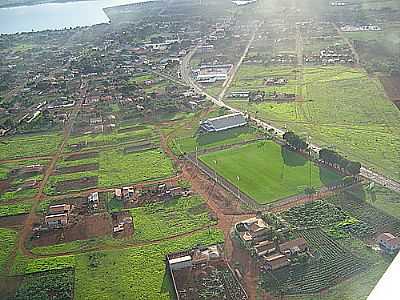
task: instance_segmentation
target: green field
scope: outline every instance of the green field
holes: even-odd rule
[[[367,165],[392,176],[396,179],[400,178],[399,172],[400,162],[398,158],[398,150],[400,146],[400,128],[398,124],[400,112],[385,96],[383,88],[378,78],[368,76],[366,72],[361,69],[354,69],[342,66],[304,68],[304,84],[301,90],[305,98],[304,102],[285,103],[279,104],[269,103],[251,104],[241,101],[235,101],[229,102],[234,106],[254,113],[258,111],[258,116],[282,127],[286,124],[288,128],[303,136],[309,135],[313,136],[313,141],[323,146],[334,145],[339,152],[354,160],[358,160]]]
[[[15,245],[17,237],[17,232],[13,230],[4,228],[0,228],[0,273],[2,273],[4,267],[8,259],[8,257]]]
[[[214,224],[209,217],[209,213],[205,204],[201,197],[197,196],[184,198],[184,197],[165,202],[150,204],[146,206],[131,209],[131,213],[134,221],[134,230],[133,239],[140,241],[153,240],[165,238],[198,229],[205,226]]]
[[[190,236],[155,244],[117,250],[94,252],[83,254],[35,259],[24,257],[18,254],[13,269],[13,274],[27,274],[35,272],[59,269],[70,267],[75,267],[75,288],[74,295],[76,299],[170,299],[170,285],[165,266],[165,255],[169,253],[189,249],[199,244],[208,245],[223,242],[223,233],[217,230],[211,229],[195,233]]]
[[[8,204],[0,205],[0,217],[16,215],[27,213],[29,212],[32,206],[32,204],[30,203],[20,201],[22,202],[15,204]]]
[[[52,153],[56,151],[57,147],[61,141],[62,135],[55,133],[50,134],[32,135],[19,135],[9,138],[0,138],[0,160],[7,159],[23,157],[28,157],[40,155],[47,155]]]
[[[266,204],[282,198],[304,192],[305,187],[309,184],[309,173],[310,163],[301,156],[293,152],[289,151],[273,142],[272,141],[255,143],[233,149],[224,150],[203,155],[199,158],[210,167],[215,168],[218,173],[236,186],[238,183],[237,176],[239,176],[239,184],[240,190],[253,198],[260,204]],[[313,187],[318,187],[340,181],[340,176],[333,172],[312,164],[311,167],[311,183]]]

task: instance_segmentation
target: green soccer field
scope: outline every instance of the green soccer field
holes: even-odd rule
[[[238,148],[224,150],[203,155],[199,158],[210,167],[216,170],[218,174],[222,176],[236,186],[238,183],[237,176],[239,176],[239,184],[240,190],[253,198],[260,204],[267,204],[282,198],[294,195],[303,192],[310,182],[310,162],[298,154],[281,147],[273,142],[260,142],[251,144]],[[315,188],[341,181],[341,176],[327,169],[311,164],[311,185]]]

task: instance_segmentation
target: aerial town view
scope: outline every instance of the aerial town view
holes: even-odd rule
[[[400,248],[400,0],[0,0],[0,299],[70,300],[74,299],[191,300],[353,300],[400,299],[400,289],[397,297],[371,298],[395,262]]]

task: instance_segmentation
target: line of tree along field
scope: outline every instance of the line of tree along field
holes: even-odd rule
[[[319,152],[319,158],[322,162],[343,172],[346,174],[354,176],[359,174],[361,167],[361,163],[356,161],[352,161],[344,157],[335,151],[333,150],[322,148]],[[287,144],[287,145],[296,150],[302,152],[308,149],[309,145],[306,141],[291,131],[287,131],[283,136],[283,138]]]

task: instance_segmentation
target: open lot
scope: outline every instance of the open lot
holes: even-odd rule
[[[62,136],[58,133],[48,133],[50,134],[30,135],[18,135],[14,137],[8,138],[0,138],[0,160],[23,157],[28,157],[40,155],[46,155],[50,154],[54,152],[61,141]]]
[[[255,143],[238,148],[219,151],[203,155],[199,158],[217,172],[235,185],[239,185],[240,190],[252,197],[260,204],[266,204],[282,198],[292,196],[304,192],[304,189],[311,183],[312,186],[317,188],[323,185],[329,185],[340,181],[340,176],[333,172],[324,168],[314,165],[301,156],[282,147],[270,141]],[[239,181],[236,179],[239,175]]]
[[[205,203],[199,196],[190,196],[192,197],[174,199],[166,202],[150,204],[143,207],[134,208],[130,210],[134,221],[134,230],[133,239],[138,241],[149,240],[155,240],[172,236],[197,229],[215,223],[210,220],[209,212]]]

